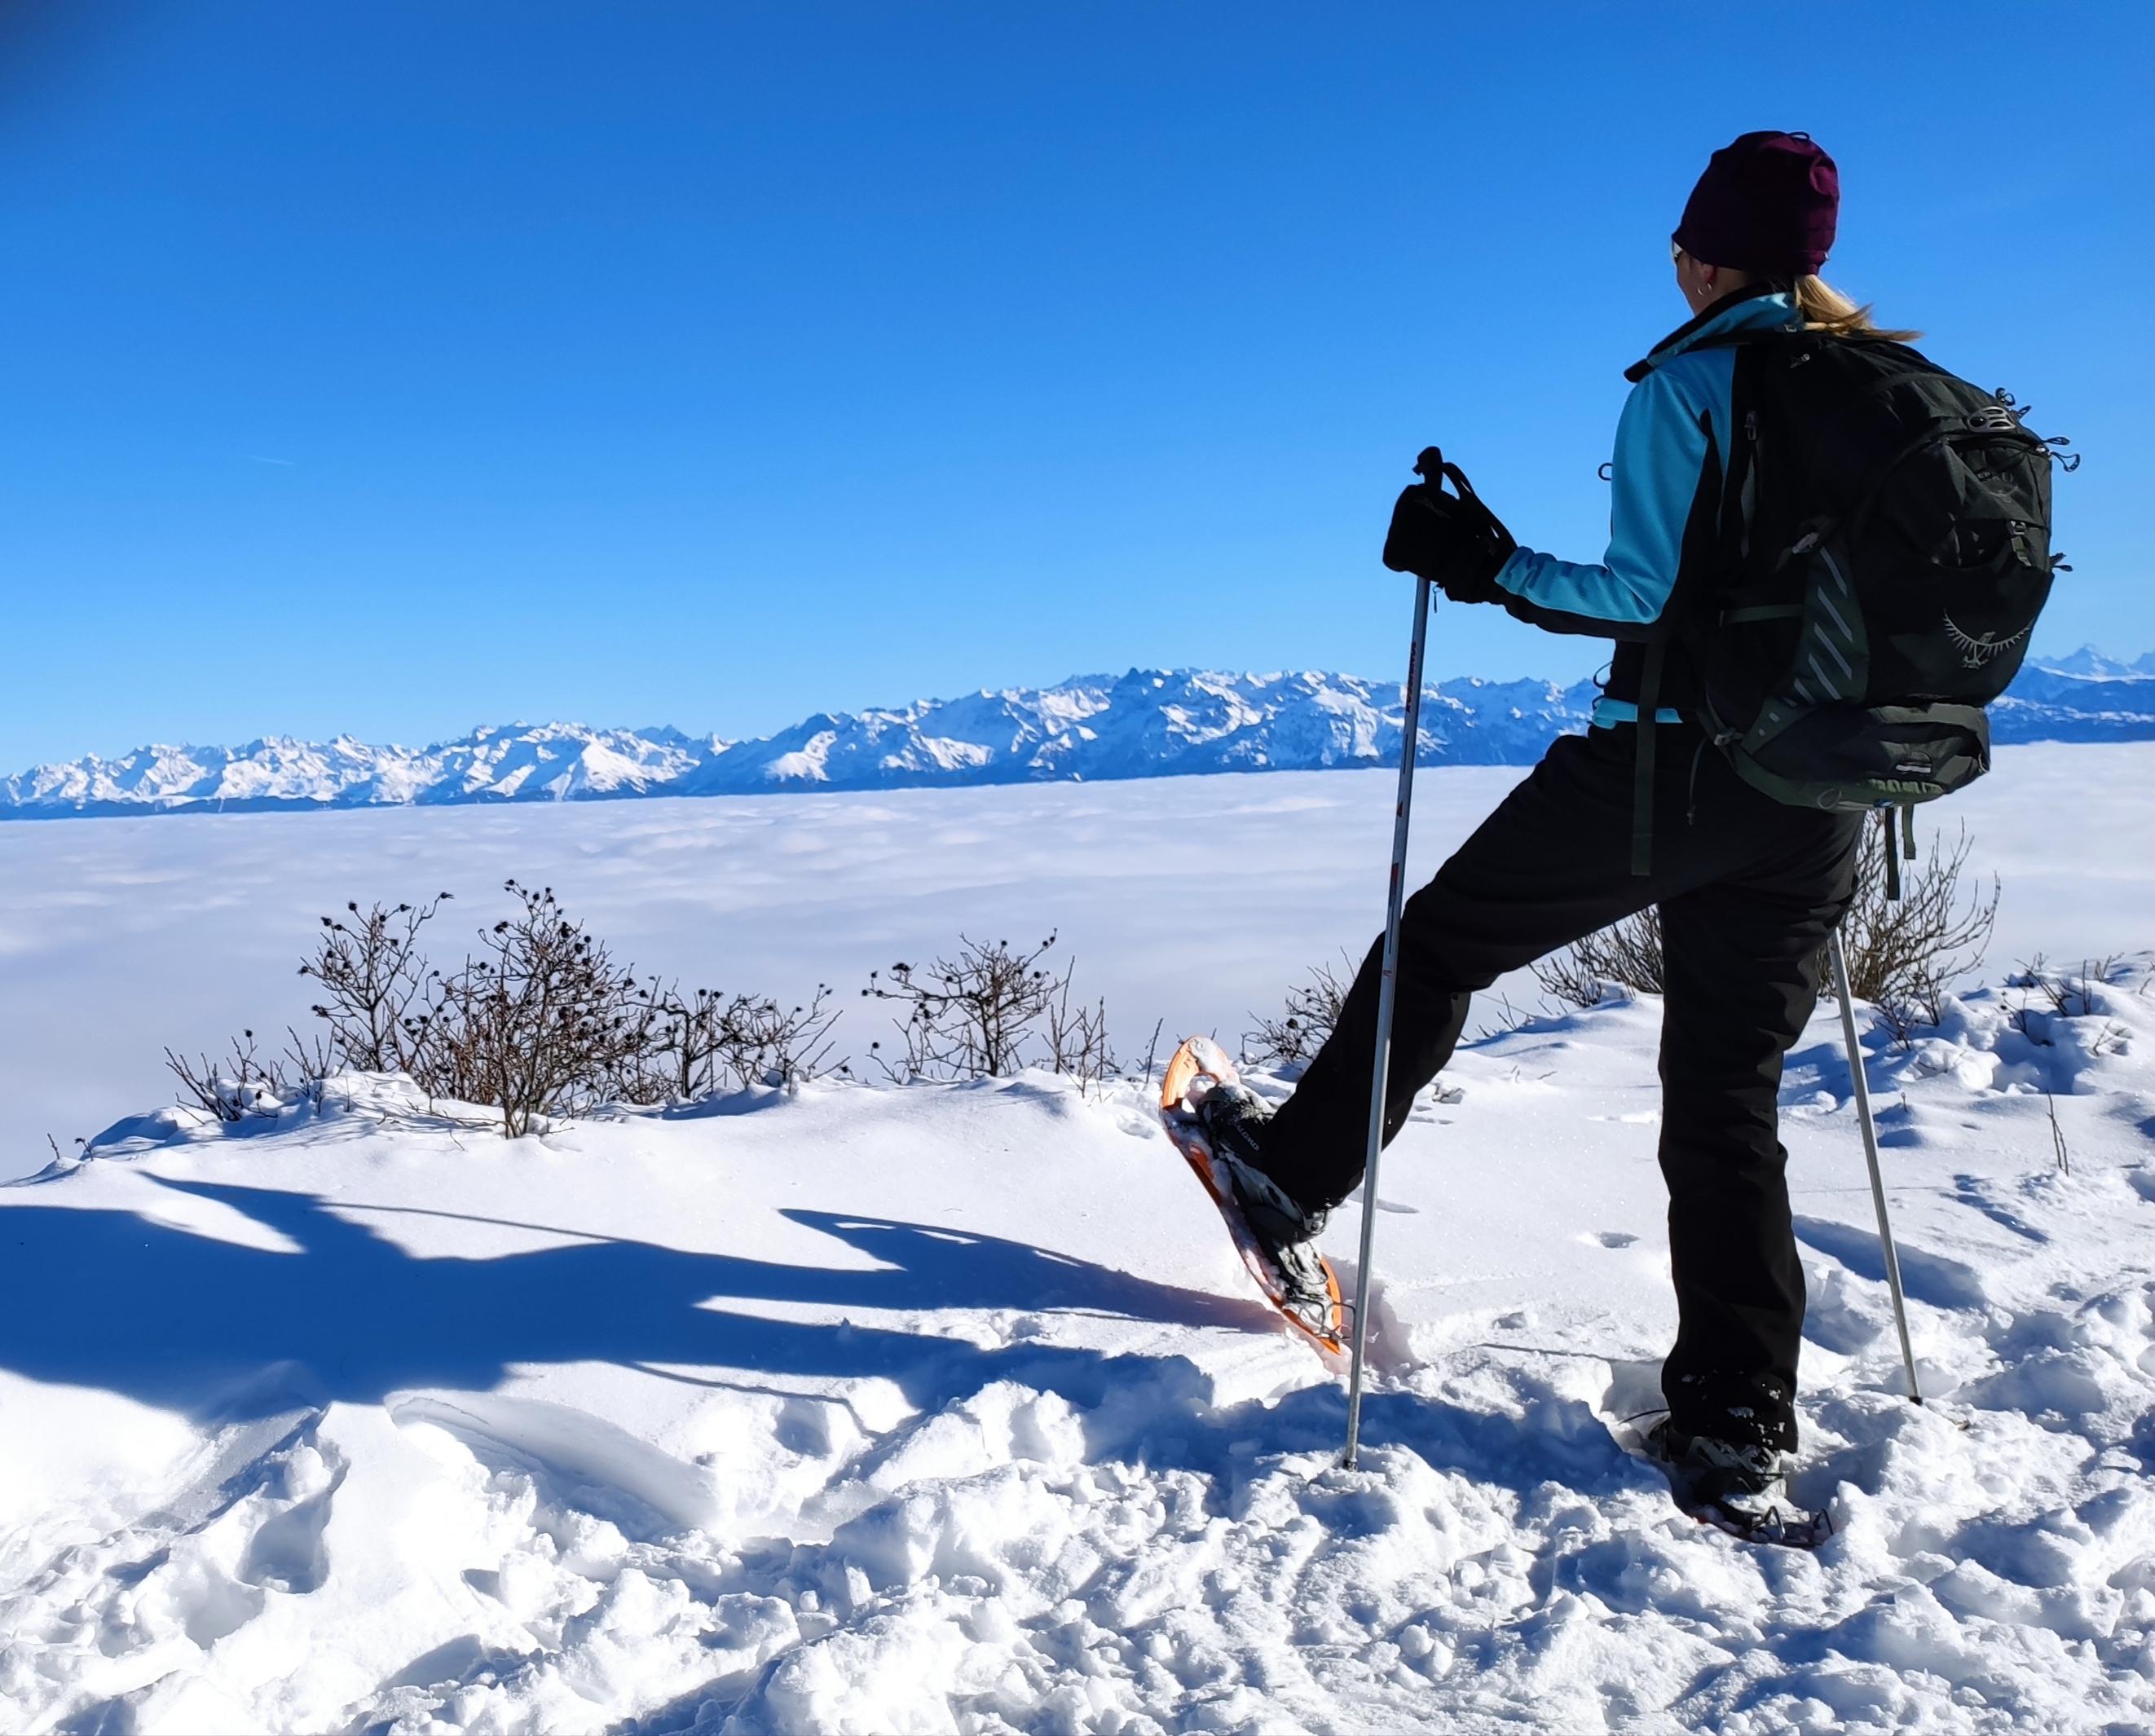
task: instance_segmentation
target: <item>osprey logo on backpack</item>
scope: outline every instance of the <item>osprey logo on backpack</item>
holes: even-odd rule
[[[2002,654],[2026,638],[2032,630],[2032,623],[2006,639],[1997,639],[1991,632],[1973,637],[1958,627],[1948,612],[1942,616],[1945,631],[1955,647],[1963,653],[1963,668],[1978,670],[1991,659]]]

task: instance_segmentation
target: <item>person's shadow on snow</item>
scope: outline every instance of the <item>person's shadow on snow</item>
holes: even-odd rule
[[[1078,1363],[1098,1355],[1021,1344],[998,1354],[967,1342],[839,1319],[815,1324],[764,1317],[757,1303],[883,1311],[1073,1309],[1184,1325],[1269,1329],[1269,1314],[1256,1305],[1154,1283],[1022,1243],[939,1227],[800,1210],[783,1214],[879,1262],[869,1269],[789,1264],[582,1235],[576,1244],[489,1257],[418,1257],[310,1194],[164,1180],[161,1186],[220,1201],[297,1244],[299,1252],[263,1251],[109,1211],[15,1207],[0,1218],[8,1250],[0,1285],[0,1363],[34,1378],[105,1387],[157,1404],[193,1411],[212,1390],[243,1406],[231,1381],[270,1365],[298,1364],[310,1373],[322,1400],[376,1401],[399,1387],[491,1388],[510,1365],[596,1360],[827,1376],[888,1375],[918,1404],[944,1381],[922,1366],[951,1359]],[[361,1216],[448,1216],[402,1208],[355,1208]]]
[[[310,1194],[161,1179],[161,1185],[223,1202],[289,1240],[299,1252],[254,1248],[110,1211],[22,1206],[0,1216],[0,1365],[34,1380],[104,1388],[205,1420],[235,1421],[334,1401],[373,1402],[402,1389],[491,1390],[511,1366],[601,1360],[704,1385],[754,1385],[760,1376],[888,1378],[923,1411],[1005,1379],[1057,1394],[1088,1412],[1105,1405],[1116,1386],[1141,1385],[1180,1403],[1144,1406],[1121,1449],[1161,1464],[1210,1465],[1249,1423],[1209,1404],[1210,1384],[1187,1359],[1016,1340],[997,1348],[889,1324],[889,1315],[950,1308],[1027,1314],[1077,1311],[1165,1324],[1272,1334],[1285,1329],[1261,1303],[1158,1283],[1024,1243],[944,1227],[796,1209],[784,1215],[877,1261],[868,1269],[792,1264],[584,1236],[576,1244],[488,1257],[417,1257]],[[1482,1415],[1402,1394],[1371,1394],[1364,1418],[1368,1439],[1409,1444],[1434,1465],[1501,1470],[1523,1489],[1555,1476],[1579,1487],[1620,1477],[1621,1455],[1585,1405],[1568,1405],[1565,1416]],[[1266,1405],[1267,1450],[1319,1450],[1338,1441],[1344,1404],[1328,1381]],[[819,1322],[774,1319],[757,1310],[768,1303],[837,1313]],[[336,1201],[373,1216],[412,1211]]]

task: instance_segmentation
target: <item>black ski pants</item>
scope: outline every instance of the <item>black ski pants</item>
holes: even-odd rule
[[[1815,1007],[1820,950],[1850,897],[1859,816],[1788,807],[1744,784],[1693,724],[1659,726],[1651,874],[1630,873],[1635,727],[1628,725],[1562,739],[1404,909],[1385,1139],[1390,1140],[1459,1041],[1472,991],[1606,924],[1657,904],[1664,932],[1666,992],[1660,1066],[1664,1101],[1658,1157],[1670,1194],[1669,1235],[1681,1321],[1661,1379],[1675,1423],[1686,1431],[1794,1449],[1794,1396],[1805,1290],[1792,1229],[1776,1109],[1784,1057]],[[1334,1206],[1359,1183],[1364,1164],[1382,939],[1365,958],[1334,1031],[1266,1132],[1263,1166],[1305,1208]]]

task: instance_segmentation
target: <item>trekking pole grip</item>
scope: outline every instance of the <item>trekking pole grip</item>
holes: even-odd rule
[[[1431,446],[1424,448],[1414,464],[1415,474],[1423,477],[1426,486],[1433,491],[1441,492],[1443,480],[1449,479],[1460,499],[1479,504],[1478,495],[1460,466],[1444,459],[1440,448]]]

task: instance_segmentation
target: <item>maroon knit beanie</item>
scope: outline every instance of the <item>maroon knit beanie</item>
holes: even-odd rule
[[[1691,195],[1673,238],[1676,245],[1698,262],[1764,276],[1790,277],[1815,273],[1826,259],[1835,236],[1840,190],[1837,168],[1832,158],[1802,133],[1759,131],[1742,135],[1728,147],[1715,151]]]

